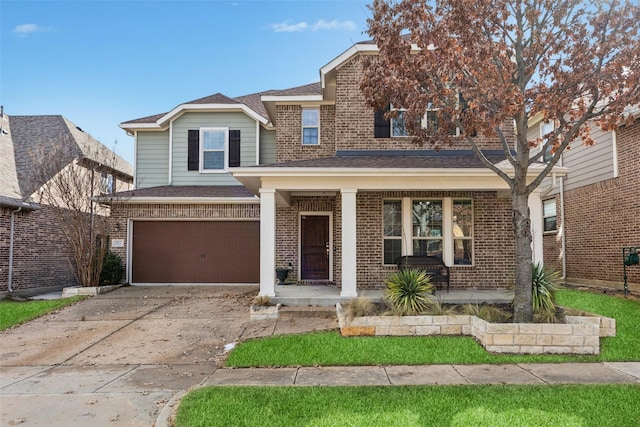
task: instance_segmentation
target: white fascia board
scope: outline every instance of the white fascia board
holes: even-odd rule
[[[392,169],[366,168],[354,168],[350,169],[342,168],[278,168],[272,167],[262,168],[251,167],[247,168],[234,168],[231,174],[235,177],[268,176],[286,177],[291,176],[372,176],[380,177],[389,176],[473,176],[477,177],[490,176],[495,176],[494,172],[487,168],[441,168],[437,169],[417,168],[396,168]],[[568,172],[568,168],[555,166],[552,171],[559,176],[564,176]],[[534,165],[530,166],[528,175],[536,175],[545,165]],[[503,167],[502,170],[507,173],[513,173],[513,168],[507,168]]]
[[[268,120],[249,108],[244,104],[182,104],[167,113],[154,123],[141,123],[121,124],[120,127],[124,129],[166,129],[169,121],[178,117],[186,112],[192,111],[199,112],[224,112],[241,111],[248,116],[262,124],[266,125]]]
[[[168,129],[168,125],[161,126],[155,122],[153,123],[122,123],[118,126],[122,129],[126,131],[148,130],[155,131],[163,131]]]
[[[261,202],[258,197],[238,197],[234,198],[216,197],[210,197],[206,198],[202,197],[177,197],[173,198],[161,197],[133,197],[131,198],[126,198],[121,200],[115,199],[111,199],[109,200],[116,203],[131,204],[144,204],[151,203],[174,204],[226,204],[230,203],[237,204],[253,204]]]
[[[346,62],[352,57],[360,53],[374,53],[379,51],[378,47],[374,44],[355,44],[349,48],[341,54],[328,63],[320,69],[321,83],[321,87],[324,89],[326,86],[325,76],[331,71],[339,67]]]

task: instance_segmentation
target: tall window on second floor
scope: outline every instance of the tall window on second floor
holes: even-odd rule
[[[302,145],[319,145],[319,109],[316,108],[312,109],[306,109],[306,108],[302,110]]]
[[[227,128],[201,128],[201,145],[201,171],[212,171],[223,170],[225,167],[225,150],[227,143]]]

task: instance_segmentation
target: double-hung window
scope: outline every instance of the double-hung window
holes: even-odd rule
[[[225,128],[200,128],[200,152],[201,150],[200,157],[201,161],[200,168],[201,171],[221,171],[225,169],[227,161],[226,160],[226,151],[228,143],[228,130]]]
[[[302,110],[302,145],[319,145],[319,134],[320,124],[319,109],[315,108],[306,108]]]
[[[473,262],[473,216],[472,201],[465,199],[453,199],[452,231],[453,237],[454,265],[471,265]]]
[[[446,197],[442,199],[412,199],[408,198],[387,200],[383,200],[383,264],[392,265],[396,263],[397,258],[403,255],[424,256],[433,256],[441,259],[448,265],[473,265],[474,232],[473,227],[473,203],[471,199],[459,199]]]
[[[407,127],[406,109],[389,106],[385,109],[376,111],[374,118],[374,137],[378,138],[401,137],[405,137],[410,136]],[[420,124],[423,129],[436,129],[439,127],[437,109],[428,109],[424,115],[420,119]],[[390,110],[397,111],[397,116],[388,120],[384,118],[385,113]],[[449,133],[453,136],[459,136],[459,128],[453,127]]]
[[[102,188],[101,189],[103,193],[110,194],[115,192],[114,177],[113,175],[106,172],[102,172],[101,175],[101,184]]]
[[[544,146],[549,140],[545,136],[551,133],[555,130],[554,122],[551,121],[541,123],[540,128],[541,137],[543,140],[541,147],[541,149],[545,149],[543,156],[543,160],[546,164],[552,159],[554,155],[551,151],[552,147],[547,145],[546,150]]]
[[[413,255],[426,256],[436,256],[442,259],[443,247],[443,205],[441,200],[413,200],[412,205],[412,225]]]
[[[397,109],[397,116],[391,119],[391,135],[394,137],[399,137],[410,136],[407,129],[404,114],[405,116],[405,109]]]
[[[384,264],[394,264],[396,259],[402,255],[402,200],[385,200],[383,203],[383,242]]]
[[[543,212],[544,228],[544,232],[556,231],[557,227],[556,203],[556,199],[543,200]]]

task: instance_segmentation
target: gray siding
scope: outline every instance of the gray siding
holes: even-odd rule
[[[136,146],[136,188],[143,188],[166,185],[168,184],[169,135],[169,131],[155,132],[143,132],[141,131],[137,133]]]
[[[592,136],[596,144],[589,147],[584,146],[578,141],[573,143],[570,150],[566,150],[563,155],[563,166],[570,168],[565,185],[565,190],[569,190],[593,184],[597,182],[603,181],[614,177],[613,140],[612,132],[605,132],[592,123]]]
[[[260,128],[260,164],[271,164],[276,162],[276,130],[267,130],[263,128]]]
[[[190,112],[184,114],[173,122],[173,144],[172,185],[241,185],[229,173],[201,173],[187,170],[187,137],[189,129],[198,129],[202,127],[225,127],[231,129],[239,129],[241,133],[241,166],[250,166],[256,164],[256,121],[241,112]]]
[[[612,132],[604,132],[595,124],[591,123],[591,130],[595,145],[588,147],[583,145],[580,140],[573,142],[570,149],[564,151],[562,159],[562,166],[569,168],[569,172],[565,180],[565,191],[581,187],[609,179],[613,178],[614,170],[613,139]],[[527,135],[529,140],[539,137],[540,133],[539,123],[529,129]],[[546,178],[539,188],[545,189],[549,188],[552,184],[551,178]],[[548,193],[548,197],[557,193],[560,188],[556,187]]]

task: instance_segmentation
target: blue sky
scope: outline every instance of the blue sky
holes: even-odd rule
[[[320,68],[356,42],[366,39],[366,20],[370,15],[367,5],[369,1],[343,0],[290,1],[208,0],[190,1],[108,0],[61,1],[0,0],[0,102],[8,115],[32,115],[61,114],[112,149],[117,139],[116,152],[133,162],[133,139],[117,126],[121,122],[167,111],[181,103],[220,92],[233,97],[269,89],[282,89],[318,81]]]

